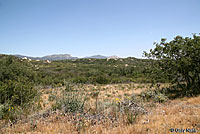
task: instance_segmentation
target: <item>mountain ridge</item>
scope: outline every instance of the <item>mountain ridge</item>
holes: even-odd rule
[[[16,55],[12,55],[17,57],[20,58],[25,58],[35,60],[48,60],[52,61],[59,60],[68,60],[83,59],[108,59],[106,58],[113,59],[117,59],[121,57],[119,57],[114,55],[110,56],[96,55],[91,56],[87,56],[83,58],[75,57],[73,57],[69,54],[53,54],[40,57],[24,56],[26,55],[14,54]]]

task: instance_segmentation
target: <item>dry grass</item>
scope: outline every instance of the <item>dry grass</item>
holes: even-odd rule
[[[31,121],[24,123],[20,123],[20,122],[15,125],[11,127],[7,127],[2,129],[2,133],[8,133],[12,134],[19,133],[26,133],[37,134],[41,133],[54,134],[60,133],[69,134],[67,133],[76,134],[80,133],[83,134],[112,134],[110,133],[117,134],[166,134],[170,133],[170,128],[177,128],[181,129],[192,128],[199,130],[197,133],[200,133],[200,96],[197,97],[177,99],[175,100],[170,100],[165,103],[155,103],[155,106],[151,107],[145,104],[147,109],[149,113],[145,115],[141,115],[137,117],[135,123],[130,125],[122,121],[115,127],[109,120],[104,123],[100,123],[96,125],[92,125],[85,120],[84,125],[76,126],[70,121],[68,116],[63,116],[58,112],[54,114],[50,115],[50,117],[46,118],[42,118],[35,121],[37,128],[32,129]],[[92,89],[96,88],[100,90],[99,98],[101,101],[108,99],[112,100],[117,97],[121,96],[122,99],[126,93],[130,95],[133,93],[137,94],[142,91],[147,89],[149,85],[138,85],[140,84],[134,85],[123,84],[121,85],[107,85],[96,87],[92,85],[85,85],[85,87],[90,93]],[[47,93],[42,96],[44,101],[48,101]],[[94,103],[95,101],[94,99],[90,99],[90,103]],[[49,103],[48,108],[53,103]],[[108,98],[107,94],[111,94]],[[136,87],[141,86],[138,88]]]

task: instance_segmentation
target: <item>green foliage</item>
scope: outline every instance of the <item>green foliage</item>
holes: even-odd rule
[[[159,79],[158,77],[162,78],[163,77],[168,78],[169,82],[177,84],[182,90],[183,96],[185,95],[189,96],[190,95],[195,95],[200,93],[200,36],[198,36],[194,34],[192,38],[186,37],[184,38],[180,36],[176,36],[173,41],[167,42],[166,43],[166,39],[161,39],[161,43],[155,43],[155,47],[152,51],[152,48],[149,53],[144,52],[145,56],[152,60],[152,67],[149,72],[150,73],[155,75],[150,75],[152,76]]]
[[[12,105],[22,106],[25,103],[27,103],[36,96],[37,93],[33,87],[32,83],[25,82],[21,81],[17,81],[7,80],[9,81],[5,81],[1,86],[0,84],[0,102],[1,104],[6,103],[8,103]]]
[[[166,102],[168,99],[166,95],[165,97],[165,95],[161,93],[157,93],[154,97],[155,98],[153,98],[155,102],[161,102],[159,103]]]
[[[127,122],[129,124],[134,124],[138,115],[138,113],[134,114],[134,113],[127,111],[129,112],[124,113],[126,114]]]
[[[72,89],[68,86],[65,87],[67,87],[63,92],[63,97],[59,99],[57,99],[55,104],[52,107],[53,110],[60,109],[58,110],[63,110],[65,112],[73,112],[71,113],[78,112],[82,112],[84,111],[85,103],[85,102],[87,98],[85,92],[78,91],[74,90],[69,90]]]
[[[141,92],[141,94],[139,95],[143,100],[148,101],[153,100],[155,102],[159,102],[160,103],[165,102],[169,99],[168,98],[164,91],[165,89],[166,88],[161,89],[158,87],[157,86],[155,90],[151,89],[149,89],[145,91]]]
[[[141,92],[140,96],[146,101],[148,101],[152,98],[154,98],[155,94],[156,93],[152,90],[148,90]]]
[[[0,119],[1,119],[5,116],[6,110],[6,109],[5,105],[1,104],[0,105]]]
[[[48,101],[52,101],[56,100],[56,96],[54,94],[50,94],[48,98]]]
[[[125,59],[115,59],[117,60],[112,59],[108,60],[108,61],[104,59],[90,59],[92,60],[86,59],[69,60],[57,61],[53,61],[49,64],[47,64],[43,61],[37,62],[32,61],[34,62],[31,63],[39,69],[36,70],[37,74],[37,80],[38,84],[47,85],[58,85],[60,84],[64,85],[63,81],[64,79],[69,82],[74,83],[98,84],[120,83],[129,82],[148,82],[148,80],[144,74],[143,75],[144,67],[149,65],[148,64],[148,60],[143,59],[127,58]]]
[[[27,62],[23,62],[19,59],[12,56],[1,56],[0,59],[0,102],[1,108],[0,112],[1,114],[1,118],[7,118],[12,119],[16,118],[14,116],[20,108],[28,108],[28,104],[30,106],[37,95],[37,91],[34,87],[34,83],[36,74],[35,73],[32,69],[31,65]],[[14,111],[9,109],[14,107],[15,108]]]
[[[63,103],[62,101],[63,105],[62,105],[64,108],[64,112],[73,112],[71,113],[76,112],[83,112],[84,108],[84,103],[86,102],[83,102],[81,96],[79,96],[75,93],[67,93],[65,96]]]

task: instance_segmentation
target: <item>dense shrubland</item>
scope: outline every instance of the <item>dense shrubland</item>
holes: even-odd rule
[[[133,58],[128,58],[124,59],[111,59],[107,61],[106,59],[80,59],[73,61],[74,60],[54,61],[49,64],[43,62],[43,61],[33,63],[39,67],[37,71],[39,76],[38,78],[40,79],[40,83],[45,85],[48,84],[50,85],[55,84],[64,84],[64,80],[68,81],[72,83],[76,83],[95,84],[95,83],[100,84],[122,83],[133,82],[150,82],[148,81],[150,80],[146,79],[144,72],[143,74],[144,68],[144,66],[148,65],[148,60],[137,59]]]
[[[25,60],[17,58],[13,56],[1,55],[0,58],[0,107],[0,118],[16,118],[17,113],[29,113],[33,108],[40,107],[39,105],[31,105],[34,103],[39,102],[39,88],[48,86],[49,87],[60,87],[65,85],[65,82],[68,82],[76,84],[78,83],[95,84],[107,84],[116,83],[139,82],[148,82],[143,73],[144,66],[148,64],[148,60],[141,60],[133,58],[121,59],[108,59],[110,60],[102,59],[79,59],[74,61],[70,60],[60,61],[52,61],[50,64],[45,61]],[[66,104],[72,102],[65,102]],[[27,112],[23,112],[24,109]],[[32,106],[32,108],[29,107]]]
[[[38,95],[38,91],[34,88],[34,84],[36,80],[36,74],[33,70],[30,63],[22,61],[19,59],[12,56],[1,56],[0,61],[0,114],[1,112],[0,118],[16,118],[12,116],[14,116],[18,114],[15,112],[20,112],[21,110],[25,110],[28,112],[30,108],[28,107],[33,104],[34,104],[34,100]]]

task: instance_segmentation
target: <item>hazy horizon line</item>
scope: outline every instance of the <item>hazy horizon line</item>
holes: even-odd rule
[[[142,56],[140,57],[131,55],[127,56],[121,56],[114,54],[109,55],[99,54],[100,53],[91,55],[80,56],[76,56],[72,54],[68,53],[55,53],[43,55],[35,56],[37,55],[32,55],[17,53],[0,53],[0,54],[11,55],[18,55],[30,57],[42,57],[46,56],[57,55],[68,54],[73,57],[84,58],[98,55],[103,56],[109,57],[112,56],[116,56],[120,58],[126,58],[130,57],[139,58],[145,58]]]

